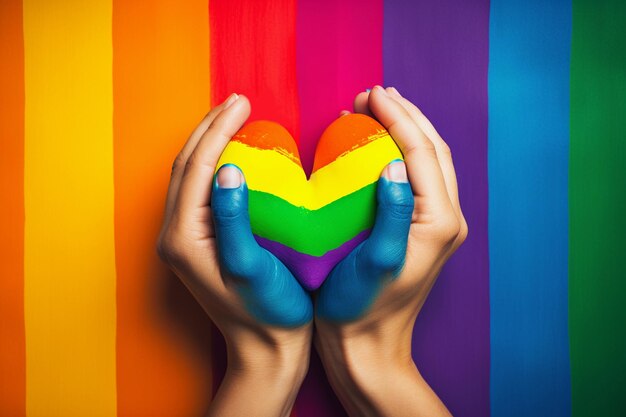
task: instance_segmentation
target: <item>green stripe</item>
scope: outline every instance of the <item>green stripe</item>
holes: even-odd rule
[[[570,201],[570,229],[569,294],[573,416],[626,416],[626,247],[624,243],[626,238],[626,1],[573,0],[573,30],[571,68],[571,128],[569,197]]]
[[[252,229],[255,234],[268,239],[279,242],[303,253],[315,256],[321,256],[328,251],[336,248],[362,231],[372,226],[374,221],[376,205],[376,183],[372,183],[317,210],[309,210],[303,207],[297,207],[280,198],[268,193],[250,190],[249,197],[249,207]]]

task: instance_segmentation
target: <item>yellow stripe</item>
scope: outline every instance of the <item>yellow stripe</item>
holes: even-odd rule
[[[115,325],[116,321],[113,196],[111,1],[75,0],[70,1],[24,0],[25,84],[25,286],[24,290],[26,339],[27,416],[115,416],[116,410]]]
[[[311,210],[315,210],[378,180],[383,167],[394,159],[403,158],[401,153],[389,135],[385,136],[371,143],[352,151],[314,172],[308,182],[301,167],[286,156],[272,150],[262,150],[237,142],[230,142],[218,162],[218,168],[226,163],[235,163],[244,173],[249,189],[270,193],[287,201],[295,206],[304,207]]]

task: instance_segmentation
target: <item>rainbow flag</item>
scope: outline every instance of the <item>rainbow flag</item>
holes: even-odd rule
[[[247,94],[253,106],[250,121],[264,119],[280,122],[297,141],[303,166],[310,171],[317,139],[342,109],[350,109],[355,94],[377,84],[393,86],[422,109],[450,145],[458,175],[461,202],[470,229],[469,238],[444,269],[415,324],[412,355],[424,377],[456,416],[626,416],[626,256],[626,63],[626,3],[618,0],[344,0],[186,0],[5,0],[0,3],[0,232],[0,416],[165,416],[202,415],[211,400],[226,367],[223,340],[185,287],[158,261],[154,247],[161,220],[171,163],[191,130],[211,106],[233,92]],[[319,359],[315,356],[292,413],[297,417],[346,415],[325,379]]]

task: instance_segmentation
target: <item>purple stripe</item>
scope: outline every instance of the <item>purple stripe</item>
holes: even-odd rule
[[[345,257],[355,248],[369,236],[370,230],[368,229],[360,233],[337,248],[327,252],[323,255],[318,257],[302,253],[280,243],[254,235],[255,238],[259,245],[271,252],[286,265],[306,290],[313,291],[319,288],[335,265]]]
[[[413,357],[423,375],[455,416],[489,416],[489,286],[487,217],[488,199],[487,176],[487,93],[489,0],[444,0],[420,2],[387,0],[385,4],[383,50],[385,86],[394,86],[406,97],[420,107],[433,123],[452,149],[459,184],[462,207],[469,226],[469,238],[447,264],[417,320],[413,336]]]

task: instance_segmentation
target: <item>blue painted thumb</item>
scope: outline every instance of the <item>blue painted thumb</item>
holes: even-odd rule
[[[220,264],[227,273],[241,278],[253,276],[260,260],[260,254],[261,250],[254,238],[251,229],[248,208],[248,191],[243,174],[239,168],[232,164],[226,164],[220,168],[215,176],[211,200],[211,205],[216,237]]]
[[[406,166],[403,161],[399,160],[391,163],[385,168],[377,186],[377,210],[375,222],[371,235],[364,244],[362,251],[363,260],[371,268],[383,274],[391,272],[395,275],[403,268],[406,253],[408,237],[414,206],[414,199],[411,187],[407,177]]]

